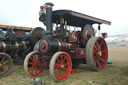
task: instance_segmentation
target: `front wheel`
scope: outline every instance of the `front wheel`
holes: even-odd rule
[[[24,61],[24,69],[28,76],[29,75],[31,77],[37,77],[41,75],[43,73],[44,69],[44,63],[42,57],[42,56],[39,52],[35,51],[34,51],[30,53],[26,56],[26,57]]]
[[[49,65],[50,69],[50,73],[53,78],[57,81],[63,81],[67,79],[71,73],[72,67],[72,63],[69,55],[65,52],[59,52],[55,53],[52,57],[52,58],[50,62],[50,67]]]

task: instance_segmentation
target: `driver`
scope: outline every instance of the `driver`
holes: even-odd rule
[[[46,15],[45,10],[45,6],[40,6],[40,10],[39,14],[40,18],[39,16],[39,21],[43,22],[45,26],[46,24]]]

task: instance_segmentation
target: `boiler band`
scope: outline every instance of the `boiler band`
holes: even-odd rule
[[[28,47],[27,48],[28,44],[27,46],[28,42],[26,41],[18,41],[12,42],[4,41],[0,41],[0,52],[10,52],[15,51],[15,53],[24,52]]]

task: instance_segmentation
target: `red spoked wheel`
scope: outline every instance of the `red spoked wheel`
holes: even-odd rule
[[[34,51],[30,53],[26,56],[26,57],[24,61],[24,69],[28,76],[29,75],[31,77],[37,77],[41,75],[43,73],[44,69],[44,62],[42,58],[42,56],[39,52],[35,51]]]
[[[94,70],[98,70],[96,71],[104,69],[105,66],[107,62],[108,56],[108,52],[107,45],[104,39],[100,37],[92,37],[88,42],[86,46],[86,61],[90,68]]]
[[[65,52],[59,52],[55,53],[52,57],[52,58],[50,62],[50,67],[49,65],[50,69],[50,73],[53,78],[57,81],[63,81],[67,79],[71,73],[72,67],[72,63],[69,55]]]

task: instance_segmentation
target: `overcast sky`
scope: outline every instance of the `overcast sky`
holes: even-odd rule
[[[47,2],[51,2],[55,4],[54,5],[53,10],[63,9],[67,9],[72,10],[85,14],[95,17],[110,21],[112,22],[112,24],[111,26],[107,25],[102,25],[101,28],[102,29],[101,32],[106,32],[110,35],[123,34],[128,34],[128,10],[127,12],[128,6],[128,1],[126,0],[0,0],[0,24],[9,25],[22,26],[33,27],[37,27],[41,26],[41,27],[45,28],[43,24],[40,22],[39,21],[39,14],[40,6]],[[96,25],[95,28],[96,30]]]

